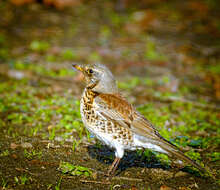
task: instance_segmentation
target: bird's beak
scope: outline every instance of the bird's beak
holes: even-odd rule
[[[82,72],[84,71],[83,67],[81,66],[82,65],[76,64],[71,65],[74,66],[72,67]]]

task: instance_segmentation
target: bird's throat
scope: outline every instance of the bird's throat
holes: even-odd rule
[[[85,87],[89,90],[90,90],[96,87],[99,81],[97,80],[96,81],[92,81]]]

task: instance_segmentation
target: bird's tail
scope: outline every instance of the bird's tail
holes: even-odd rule
[[[164,139],[166,141],[162,143],[160,143],[160,147],[168,153],[168,155],[174,156],[178,158],[183,161],[184,161],[193,166],[199,170],[204,173],[207,173],[206,169],[201,166],[190,158],[185,155],[184,154],[181,150],[170,142]]]

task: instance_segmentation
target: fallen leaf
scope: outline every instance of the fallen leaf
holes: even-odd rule
[[[30,3],[34,2],[36,0],[10,0],[11,3],[18,6]]]
[[[139,190],[134,186],[133,187],[132,185],[131,190]]]
[[[14,143],[11,143],[10,146],[11,149],[17,149],[15,148],[19,147],[19,145]]]
[[[11,156],[13,159],[17,159],[19,157],[15,154],[13,154]]]
[[[55,127],[52,125],[50,125],[47,127],[48,131],[53,131],[51,130]]]
[[[179,190],[188,190],[188,188],[186,187],[179,187]]]
[[[171,188],[165,185],[162,185],[160,188],[160,190],[173,190]]]

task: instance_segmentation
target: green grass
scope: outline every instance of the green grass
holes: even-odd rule
[[[218,131],[219,121],[217,113],[209,110],[206,110],[194,107],[190,104],[187,104],[179,102],[174,102],[169,105],[159,108],[154,106],[154,104],[148,104],[137,109],[148,118],[157,128],[162,136],[169,140],[173,143],[180,147],[188,147],[189,151],[185,154],[194,160],[201,161],[201,157],[200,153],[193,149],[200,148],[206,149],[210,148],[219,147],[220,143],[219,139],[219,135],[202,137],[201,137],[195,133],[201,130],[208,134],[209,131]],[[171,125],[164,127],[166,122],[172,120],[176,125]],[[207,155],[213,155],[213,160],[217,159],[218,153],[207,153]],[[167,159],[160,158],[165,161]],[[212,123],[211,125],[210,120]]]
[[[64,143],[66,139],[72,138],[72,150],[73,152],[80,148],[83,136],[87,136],[88,141],[90,141],[90,134],[85,130],[81,120],[79,109],[79,101],[64,88],[62,93],[52,92],[48,92],[49,85],[39,82],[34,86],[28,77],[20,80],[8,79],[0,84],[0,114],[5,117],[0,117],[0,129],[5,129],[7,134],[11,137],[16,138],[23,135],[30,137],[38,136],[43,139],[54,141],[57,136],[64,140],[59,143]],[[205,109],[196,107],[191,103],[186,103],[179,101],[175,101],[158,106],[157,102],[152,102],[138,108],[138,110],[155,125],[163,137],[180,147],[186,148],[189,150],[186,154],[193,159],[197,161],[202,161],[202,156],[209,159],[213,162],[218,161],[219,153],[217,150],[220,144],[219,136],[220,132],[220,123],[219,114],[215,111]],[[186,85],[181,85],[177,92],[173,92],[167,88],[172,82],[171,77],[165,74],[156,80],[149,77],[142,77],[134,76],[118,82],[118,87],[123,90],[132,93],[138,87],[142,89],[150,97],[154,97],[160,100],[165,100],[170,97],[183,97],[193,93],[194,86]],[[75,73],[72,69],[50,67],[34,62],[27,62],[24,56],[15,60],[10,61],[10,68],[26,72],[34,73],[40,76],[51,77],[55,79],[65,77],[74,77]],[[68,61],[76,60],[80,59],[77,53],[74,49],[68,48],[63,49],[56,55],[50,52],[51,44],[44,41],[32,41],[30,44],[30,51],[35,54],[40,54],[42,59],[49,62]],[[151,61],[166,61],[168,57],[158,52],[156,43],[149,37],[146,41],[146,46],[144,58]],[[100,45],[105,45],[112,36],[112,31],[107,26],[103,26],[100,30],[99,39]],[[165,165],[169,164],[168,158],[164,155],[145,151],[144,156],[150,160],[153,158]],[[29,159],[37,158],[41,158],[43,152],[32,150],[24,150],[24,156]],[[102,56],[96,51],[92,51],[85,60],[89,62],[93,62],[102,61]],[[210,72],[214,74],[219,74],[219,67],[216,65],[211,65],[206,67],[206,72]],[[118,26],[123,22],[123,17],[120,17],[116,14],[112,14],[112,22]],[[213,148],[214,152],[207,151],[201,155],[196,149],[208,149]],[[133,53],[129,49],[125,49],[121,54],[126,57]],[[83,168],[77,167],[74,169],[77,171],[74,175],[85,172]],[[6,150],[1,152],[0,156],[8,156],[10,151]],[[0,34],[0,43],[4,45],[5,39]],[[3,49],[3,57],[7,57],[7,48]],[[196,100],[206,105],[203,99]],[[197,132],[203,132],[204,136],[197,134]]]
[[[46,76],[55,77],[63,77],[67,76],[72,77],[76,74],[75,73],[73,69],[69,68],[53,69],[45,67],[45,66],[33,63],[22,61],[24,60],[18,60],[14,62],[13,61],[13,65],[14,69],[21,70],[25,70],[34,72],[34,73]],[[48,59],[48,57],[45,58]]]
[[[161,53],[158,52],[156,47],[156,43],[152,40],[149,37],[146,42],[146,46],[145,57],[147,60],[154,61],[167,61],[167,57]]]
[[[6,188],[8,184],[8,180],[6,180],[6,179],[2,177],[1,180],[2,178],[1,183],[1,185],[2,189],[6,189]]]
[[[88,177],[92,175],[92,171],[89,168],[81,166],[71,164],[67,162],[60,162],[60,164],[58,170],[62,172],[64,174],[69,174],[75,176],[81,176]]]
[[[20,181],[22,185],[24,185],[28,182],[28,178],[25,173],[24,175],[20,176]]]
[[[213,152],[206,155],[206,156],[211,159],[211,161],[215,162],[220,160],[220,152]]]
[[[95,52],[90,53],[88,57],[88,61],[91,62],[101,62],[102,57],[98,54],[100,53],[98,53],[94,51]]]
[[[7,129],[7,134],[12,137],[15,138],[21,135],[25,135],[31,137],[36,136],[53,141],[57,135],[61,137],[65,140],[72,137],[71,131],[75,131],[79,140],[73,138],[72,150],[74,151],[80,147],[80,143],[83,136],[87,136],[87,139],[90,140],[90,136],[85,130],[80,118],[81,118],[79,110],[79,100],[75,100],[73,96],[67,92],[64,91],[65,96],[60,95],[57,93],[46,93],[41,90],[41,88],[33,88],[27,79],[23,79],[19,81],[11,80],[4,83],[0,83],[0,114],[7,114],[7,117],[0,118],[0,128],[9,125]],[[219,117],[217,112],[196,107],[189,103],[185,103],[177,101],[159,107],[154,103],[149,103],[138,108],[139,111],[155,125],[163,137],[180,147],[189,147],[189,156],[194,159],[199,161],[201,156],[199,152],[193,151],[194,149],[201,148],[203,149],[216,148],[220,145],[219,135],[220,131],[219,127],[220,123]],[[158,81],[153,81],[147,78],[143,81],[136,77],[129,79],[129,82],[123,82],[118,84],[120,88],[125,90],[132,89],[140,85],[152,86],[157,85],[163,85],[169,82],[169,78],[164,76]],[[25,63],[21,62],[15,63],[15,68],[23,70],[30,69]],[[199,131],[207,134],[213,131],[215,135],[201,137],[195,133]],[[213,160],[217,160],[218,152],[214,153],[207,152],[204,156],[210,155]],[[26,152],[25,156],[29,159],[38,156],[33,152]],[[165,163],[168,161],[161,155],[160,161]],[[50,131],[49,126],[53,126]],[[7,152],[1,154],[5,156]],[[162,94],[159,96],[163,97],[165,95]]]
[[[28,183],[29,179],[29,176],[28,178],[26,174],[22,175],[17,177],[16,175],[14,178],[15,183],[19,185],[26,185]]]
[[[24,149],[24,157],[28,159],[32,159],[36,158],[41,159],[42,157],[42,151],[38,151],[31,149],[33,150],[30,150]]]
[[[0,157],[5,157],[9,155],[9,153],[10,155],[9,150],[5,150],[1,152],[0,153]]]
[[[33,51],[41,53],[45,52],[50,48],[50,44],[46,41],[41,41],[35,40],[31,42],[30,45],[30,49]]]
[[[9,113],[6,117],[0,119],[1,127],[7,124],[11,126],[7,129],[9,134],[16,132],[22,133],[29,136],[34,136],[45,133],[45,126],[46,128],[50,125],[53,124],[54,126],[52,131],[48,131],[48,139],[53,140],[56,133],[62,129],[66,129],[65,133],[70,132],[74,129],[82,136],[82,123],[80,120],[79,103],[78,99],[74,101],[72,97],[64,97],[54,94],[46,95],[28,85],[26,80],[21,81],[13,81],[10,85],[5,83],[0,83],[0,92],[4,92],[0,98],[0,114]],[[59,115],[60,119],[56,119]],[[55,126],[53,123],[55,121]],[[17,91],[18,93],[14,93]],[[9,87],[8,89],[7,84]]]
[[[129,81],[123,82],[118,82],[118,86],[120,89],[124,89],[131,90],[135,87],[139,85],[141,82],[139,78],[137,77],[132,77]]]
[[[61,176],[58,182],[55,187],[55,190],[60,190],[61,183],[62,179],[62,178]]]
[[[0,61],[7,61],[10,57],[10,52],[8,47],[6,35],[0,32]]]
[[[61,56],[63,60],[72,60],[77,59],[77,54],[73,51],[75,50],[70,49],[66,49],[61,52]]]
[[[73,140],[73,142],[72,149],[74,153],[77,148],[77,146],[78,148],[81,142],[80,140]]]

